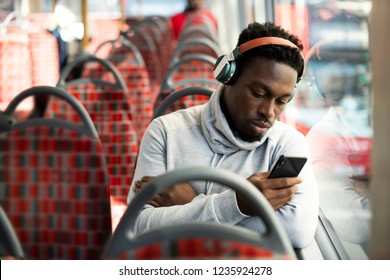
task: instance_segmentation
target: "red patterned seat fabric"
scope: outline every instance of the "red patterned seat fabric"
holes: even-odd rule
[[[69,86],[65,89],[74,96],[81,102],[88,112],[99,134],[100,139],[102,143],[108,171],[112,207],[119,205],[125,207],[127,204],[127,195],[134,171],[138,150],[138,141],[136,129],[134,128],[132,111],[129,104],[127,94],[121,89],[115,89],[111,87],[99,86],[89,83]],[[73,111],[69,109],[68,105],[57,98],[52,98],[49,103],[49,107],[48,112],[57,118],[69,120],[74,120],[78,118]],[[113,207],[111,212],[116,213]],[[113,216],[113,221],[118,219]]]
[[[143,134],[151,119],[153,114],[153,105],[156,97],[153,92],[151,86],[148,72],[145,65],[141,65],[126,57],[118,55],[115,55],[108,58],[116,67],[122,76],[126,84],[129,93],[130,101],[134,114],[134,123],[136,127],[138,135],[138,141],[141,141]]]
[[[1,202],[21,242],[27,258],[32,259],[100,259],[103,248],[111,233],[111,219],[109,199],[109,189],[102,148],[100,141],[63,128],[35,127],[30,127],[0,134],[0,157],[1,165],[0,176]]]
[[[124,80],[126,84],[129,95],[128,101],[134,113],[133,123],[137,131],[138,142],[141,141],[143,134],[151,119],[153,114],[153,104],[156,97],[152,95],[152,92],[148,73],[144,65],[139,65],[134,59],[130,59],[124,55],[116,54],[107,58],[114,64]],[[115,84],[115,78],[112,73],[108,72],[98,63],[88,63],[83,73],[83,77],[102,79]]]
[[[164,76],[164,70],[162,66],[161,57],[158,56],[158,49],[153,39],[150,35],[149,31],[145,27],[139,26],[141,27],[133,29],[129,32],[135,32],[130,36],[126,36],[128,40],[132,42],[138,48],[141,53],[145,63],[146,68],[147,68],[151,84],[153,95],[156,95],[159,89],[159,87]]]
[[[278,254],[269,250],[234,241],[226,240],[219,240],[204,238],[192,238],[184,239],[185,238],[176,240],[159,242],[142,247],[137,248],[136,250],[122,253],[119,257],[119,259],[153,260],[168,259],[180,260],[209,259],[241,259],[245,260],[254,259],[264,259],[268,260],[273,259],[290,259],[287,255]]]
[[[134,115],[134,123],[136,124],[138,135],[138,140],[140,141],[146,128],[151,120],[153,113],[153,106],[155,98],[152,94],[148,73],[145,67],[133,64],[131,61],[124,59],[119,63],[114,63],[118,70],[122,75],[128,88],[132,102],[135,106]]]

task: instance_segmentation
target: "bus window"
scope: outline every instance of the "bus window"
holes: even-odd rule
[[[292,124],[306,136],[311,152],[313,165],[319,188],[321,209],[330,225],[326,230],[330,235],[336,235],[347,254],[346,258],[357,259],[367,259],[368,252],[371,217],[371,207],[369,187],[371,176],[371,150],[373,133],[371,117],[372,109],[370,82],[371,73],[369,48],[368,23],[371,1],[357,1],[353,2],[339,1],[307,1],[307,5],[302,5],[300,1],[290,1],[294,4],[288,4],[284,1],[275,1],[275,22],[298,35],[303,41],[306,64],[305,76],[297,86],[296,96],[281,120]]]
[[[137,0],[128,0],[126,4],[126,15],[130,17],[135,17],[152,16],[156,15],[165,16],[170,16],[175,13],[183,11],[185,7],[187,0],[170,0],[168,6],[166,1],[156,0],[145,0],[141,1]]]

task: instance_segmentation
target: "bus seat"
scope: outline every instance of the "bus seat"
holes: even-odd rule
[[[196,78],[194,79],[184,79],[177,82],[168,81],[164,88],[162,88],[154,103],[154,111],[156,112],[157,109],[165,99],[169,96],[175,91],[190,87],[205,87],[211,89],[216,90],[220,84],[217,80],[213,79],[203,78]],[[203,95],[191,95],[184,100],[193,101],[197,101],[192,105],[198,105],[208,100],[208,98]],[[185,105],[185,104],[178,103],[172,107],[170,111],[175,111],[175,110],[184,108],[188,108],[190,104]]]
[[[162,100],[163,100],[172,92],[180,88],[188,86],[203,85],[211,84],[217,86],[219,83],[215,80],[214,75],[214,65],[216,61],[216,58],[207,55],[199,54],[189,54],[173,65],[161,85],[160,90],[155,101],[154,108],[158,107]],[[214,80],[216,82],[210,82]]]
[[[202,167],[187,167],[174,170],[159,176],[140,191],[130,203],[128,207],[107,245],[103,254],[103,259],[232,259],[296,259],[295,253],[287,234],[266,198],[246,179],[230,171],[218,168]],[[166,226],[137,235],[132,230],[139,212],[147,202],[157,194],[175,184],[195,180],[209,180],[229,187],[242,194],[251,204],[264,222],[268,230],[264,235],[242,227],[228,224],[219,224],[207,222],[193,222]]]
[[[146,28],[140,25],[135,25],[137,26],[133,26],[128,30],[120,32],[124,37],[135,45],[136,45],[141,53],[148,71],[151,84],[154,95],[158,92],[162,80],[164,76],[164,72],[162,64],[161,59],[158,55],[158,50],[154,40]]]
[[[169,18],[165,17],[153,16],[146,16],[148,17],[138,18],[134,20],[130,24],[130,30],[135,28],[136,29],[135,33],[138,30],[149,35],[149,36],[153,41],[156,47],[156,51],[154,55],[158,56],[161,66],[161,78],[165,76],[169,67],[170,60],[174,47],[174,41],[173,34],[171,31],[170,22]],[[128,18],[126,21],[130,20]]]
[[[217,59],[222,53],[222,51],[218,45],[218,44],[211,40],[207,38],[193,38],[180,42],[175,50],[175,51],[171,60],[171,64],[172,66],[185,56],[191,54],[201,54],[208,55]]]
[[[90,38],[86,47],[88,52],[92,53],[101,43],[105,41],[114,39],[118,37],[120,33],[121,26],[118,20],[113,18],[108,18],[104,16],[100,13],[91,13],[88,18],[88,22]]]
[[[18,237],[10,221],[9,220],[0,203],[0,232],[1,236],[0,243],[0,259],[25,259],[25,255],[22,246]]]
[[[197,38],[203,38],[217,42],[217,38],[207,27],[201,26],[185,26],[180,34],[179,38],[178,39],[179,42],[184,42]]]
[[[55,96],[68,103],[79,116],[81,121],[76,123],[50,118],[34,118],[14,123],[0,132],[0,160],[1,164],[0,173],[0,201],[22,245],[26,259],[41,259],[45,260],[60,259],[97,259],[102,254],[102,250],[112,232],[111,223],[109,188],[102,146],[95,128],[87,112],[77,100],[63,89],[47,86],[37,86],[28,89],[17,95],[7,107],[3,114],[8,116],[12,115],[19,104],[26,98],[36,95],[46,95]]]
[[[152,96],[152,91],[148,72],[141,54],[135,45],[123,37],[116,38],[118,39],[104,42],[95,50],[95,55],[99,56],[99,49],[109,47],[109,54],[106,59],[112,63],[115,66],[122,76],[126,84],[130,97],[130,101],[131,105],[134,109],[134,122],[136,126],[138,139],[139,143],[141,141],[144,131],[152,118],[153,110],[153,102],[156,96]],[[87,72],[86,75],[90,75]]]
[[[73,62],[65,67],[58,82],[57,86],[65,89],[80,101],[85,107],[98,131],[103,147],[106,158],[107,168],[109,176],[109,180],[112,206],[113,221],[117,221],[120,214],[127,205],[127,196],[129,187],[131,183],[138,152],[138,138],[136,129],[134,123],[134,113],[126,86],[120,74],[112,64],[93,55],[86,55],[79,57]],[[79,65],[84,65],[88,63],[97,63],[104,66],[106,72],[110,72],[115,78],[115,83],[110,82],[93,78],[82,78],[66,81],[66,78],[73,69]],[[67,105],[57,99],[51,99],[49,102],[49,109],[47,113],[54,115],[58,118],[62,118],[69,119],[74,117],[70,110],[63,107]]]
[[[33,75],[33,67],[31,58],[32,54],[30,53],[28,33],[23,30],[22,31],[20,26],[11,25],[6,27],[2,30],[5,34],[0,37],[0,110],[4,110],[12,99],[23,90],[30,87],[32,85]],[[25,99],[24,101],[15,113],[15,117],[20,120],[28,118],[33,110],[34,102],[33,98]]]
[[[165,99],[162,102],[156,110],[153,116],[153,119],[165,114],[166,111],[174,111],[191,107],[197,105],[199,105],[207,101],[214,91],[214,90],[210,88],[197,86],[182,88],[173,92]],[[199,98],[203,96],[205,98]],[[192,97],[194,98],[187,98]]]
[[[174,50],[174,37],[173,33],[171,29],[171,22],[169,17],[154,15],[156,16],[149,16],[145,18],[146,21],[150,23],[150,25],[157,27],[161,34],[161,39],[159,44],[161,48],[161,54],[163,59],[162,63],[164,68],[167,69],[169,68],[169,63]]]
[[[210,11],[206,10],[200,10],[190,15],[192,16],[187,17],[184,25],[180,34],[179,39],[181,41],[192,36],[193,38],[202,36],[202,33],[194,32],[194,30],[199,31],[203,31],[203,35],[205,33],[209,35],[211,40],[217,40],[218,36],[218,24],[214,16]]]
[[[176,82],[183,79],[196,78],[201,78],[214,79],[214,66],[217,58],[208,55],[200,54],[189,54],[184,57],[178,62],[171,66],[170,70],[164,80],[161,87],[164,88],[170,82]]]

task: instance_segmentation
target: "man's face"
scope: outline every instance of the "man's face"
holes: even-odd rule
[[[226,86],[225,92],[223,96],[223,101],[226,107],[228,118],[230,125],[239,135],[244,140],[249,142],[258,141],[274,123],[281,113],[290,99],[293,95],[294,90],[297,78],[297,71],[285,64],[280,63],[261,57],[256,57],[239,74],[236,81],[231,85]]]
[[[188,0],[188,9],[190,10],[194,10],[201,9],[203,5],[203,0]]]

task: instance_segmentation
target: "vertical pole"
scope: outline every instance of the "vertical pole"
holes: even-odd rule
[[[57,0],[52,0],[51,4],[52,2],[52,10],[54,14],[55,10],[57,4]]]
[[[85,51],[87,50],[88,42],[89,38],[88,37],[88,0],[82,0],[81,2],[82,16],[82,20],[84,28],[84,35],[82,41],[82,50]]]
[[[388,91],[390,67],[390,59],[388,55],[388,47],[390,44],[390,38],[388,35],[388,26],[390,26],[390,1],[378,0],[372,0],[371,23],[371,33],[370,51],[372,58],[373,80],[372,78],[373,96],[373,126],[374,130],[373,145],[373,172],[371,188],[372,198],[372,212],[373,216],[372,227],[372,232],[370,240],[370,259],[390,259],[390,205],[389,201],[390,195],[389,179],[390,153],[389,145],[390,141],[390,128],[389,124],[390,114],[389,106],[390,102],[390,95]]]
[[[123,29],[125,24],[126,24],[125,19],[126,19],[125,14],[125,0],[119,0],[120,4],[120,30],[122,30]]]

